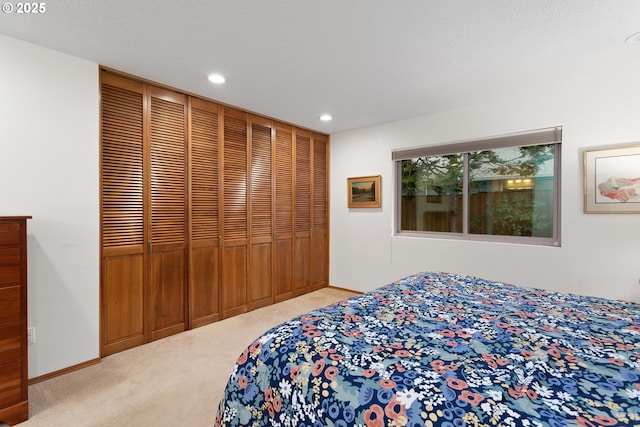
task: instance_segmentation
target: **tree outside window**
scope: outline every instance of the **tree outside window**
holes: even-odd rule
[[[556,201],[556,182],[559,171],[556,156],[560,144],[551,143],[522,146],[510,146],[449,154],[424,156],[399,160],[399,232],[449,233],[466,236],[498,236],[539,238],[556,241],[556,217],[559,210]]]

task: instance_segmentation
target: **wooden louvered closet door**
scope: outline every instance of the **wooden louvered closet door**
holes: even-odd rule
[[[144,315],[144,276],[145,254],[143,178],[143,84],[105,73],[101,73],[101,270],[101,355],[106,356],[142,344],[145,340]]]
[[[248,308],[248,212],[247,173],[248,159],[247,140],[248,136],[247,125],[247,113],[224,107],[223,142],[222,146],[223,166],[223,218],[221,261],[222,265],[221,294],[221,313],[223,318],[246,312]]]
[[[151,207],[148,225],[150,231],[148,243],[149,259],[149,312],[150,340],[159,339],[186,329],[186,266],[187,220],[186,197],[187,193],[186,174],[186,96],[162,89],[149,86],[149,119],[149,148],[150,182],[147,188]]]
[[[251,115],[250,140],[250,236],[250,245],[249,306],[249,310],[268,305],[273,303],[272,276],[273,209],[272,192],[272,125],[271,121]]]
[[[297,295],[309,292],[310,288],[310,260],[311,212],[311,172],[312,168],[311,159],[311,132],[296,129],[295,136],[295,241],[294,278],[295,294]]]
[[[220,187],[219,160],[220,122],[221,118],[218,105],[197,99],[191,97],[189,110],[190,158],[191,222],[189,302],[191,328],[214,322],[220,318],[219,296],[220,264],[220,234],[219,195]]]
[[[274,249],[274,273],[273,278],[274,298],[276,302],[294,297],[294,271],[293,267],[294,251],[294,219],[293,150],[294,144],[292,127],[276,123],[275,128],[274,172],[275,178],[274,190],[275,194],[275,211],[274,218],[275,222]]]
[[[327,143],[327,137],[323,135],[313,134],[313,139],[312,143],[313,151],[313,177],[312,181],[313,185],[313,192],[312,225],[310,249],[310,278],[312,291],[328,286],[328,280],[328,185],[327,180],[328,176],[327,155],[328,144]]]
[[[305,293],[328,284],[328,138],[238,110],[120,76],[101,69],[101,147],[100,280],[101,356],[105,356],[183,331]]]

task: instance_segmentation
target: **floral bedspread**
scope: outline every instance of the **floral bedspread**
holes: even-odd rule
[[[268,331],[249,346],[238,359],[218,408],[216,425],[223,426],[538,426],[640,426],[640,304],[528,289],[482,279],[443,273],[420,273],[359,296],[305,314]]]

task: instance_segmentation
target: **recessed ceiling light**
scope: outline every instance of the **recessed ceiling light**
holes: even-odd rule
[[[640,44],[640,32],[638,32],[628,37],[625,41],[630,44]]]
[[[332,120],[332,116],[328,114],[323,114],[320,116],[320,120],[325,121],[330,121]]]
[[[211,74],[208,76],[208,80],[212,82],[212,83],[221,84],[225,82],[226,80],[223,75],[217,74]]]

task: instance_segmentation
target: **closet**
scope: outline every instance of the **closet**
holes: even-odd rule
[[[296,296],[328,285],[328,136],[319,134],[238,109],[102,70],[101,83],[101,352],[103,356]]]

